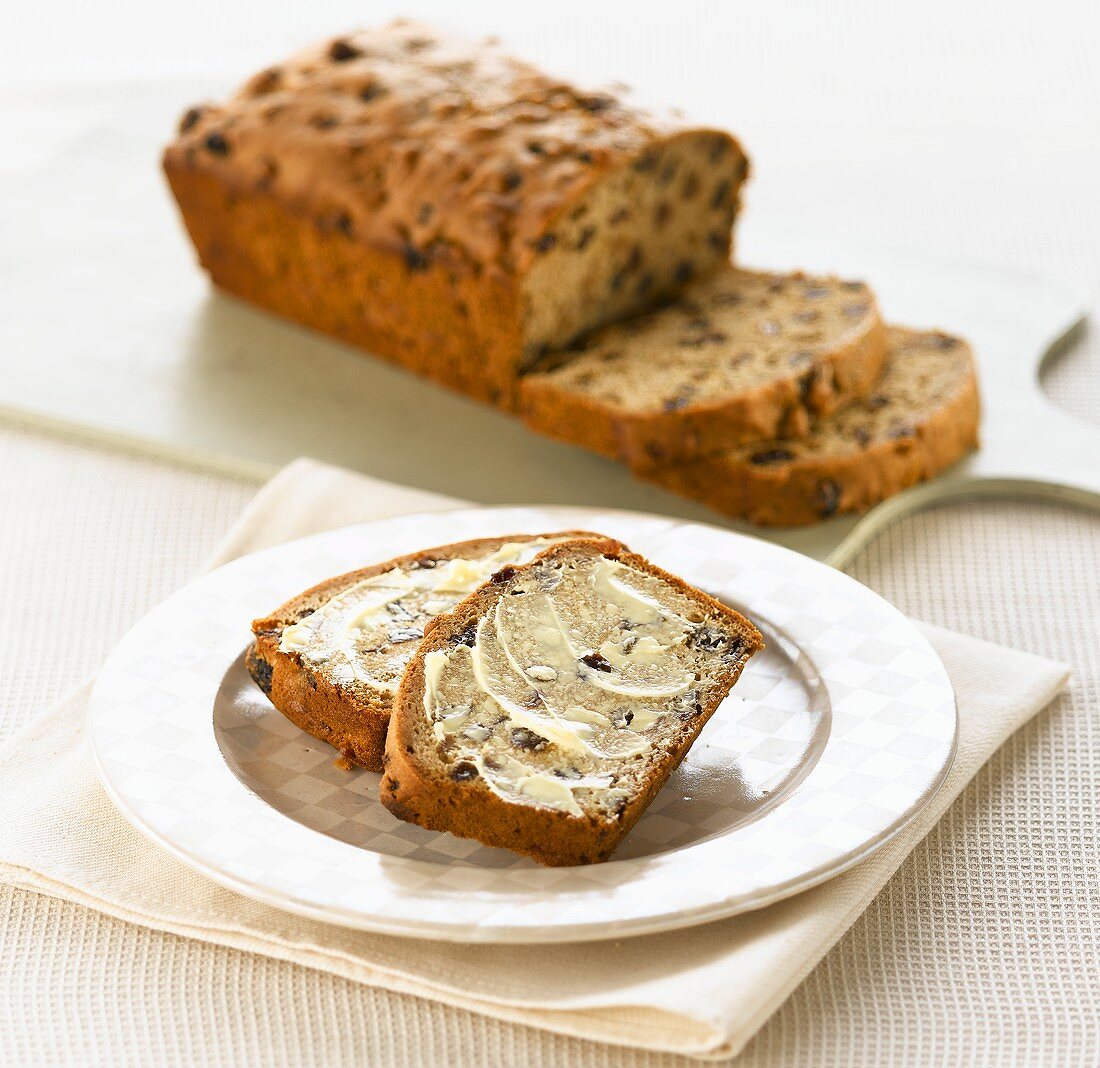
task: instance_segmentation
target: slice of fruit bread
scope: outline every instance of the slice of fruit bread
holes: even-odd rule
[[[552,545],[527,565],[505,568],[451,612],[432,621],[404,676],[394,705],[380,790],[383,803],[399,818],[524,854],[550,866],[605,861],[645,811],[738,678],[748,659],[764,645],[757,629],[741,615],[609,539],[587,538]]]
[[[522,534],[466,541],[424,550],[329,579],[296,596],[251,626],[256,639],[245,656],[248,672],[278,710],[304,731],[334,746],[347,761],[380,772],[390,708],[402,676],[428,624],[435,616],[449,611],[500,568],[524,563],[557,541],[583,534],[576,531],[556,534]]]
[[[874,296],[864,283],[827,277],[749,271],[729,266],[713,277],[693,285],[663,309],[596,333],[581,350],[558,355],[520,380],[520,409],[527,424],[548,435],[626,462],[636,468],[695,456],[737,444],[775,436],[801,436],[809,432],[813,420],[870,391],[882,368],[886,351],[886,332]]]
[[[727,515],[766,525],[804,525],[842,513],[861,512],[905,488],[938,475],[978,445],[980,405],[975,363],[971,348],[959,338],[937,331],[889,328],[889,352],[884,372],[870,395],[819,421],[806,437],[755,442],[678,464],[667,464],[641,470],[644,477]]]

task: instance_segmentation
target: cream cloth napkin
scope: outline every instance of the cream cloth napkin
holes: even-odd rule
[[[358,932],[293,916],[222,888],[167,855],[139,835],[115,810],[96,780],[85,731],[86,685],[12,738],[0,751],[0,881],[83,904],[145,926],[284,959],[366,983],[434,999],[485,1014],[583,1038],[717,1059],[736,1053],[852,923],[998,745],[1057,695],[1069,676],[1063,665],[924,625],[956,687],[961,726],[958,754],[944,787],[910,827],[863,863],[815,889],[754,913],[692,929],[612,942],[524,947],[441,944]],[[223,542],[212,564],[286,540],[349,523],[412,511],[444,510],[462,503],[302,460],[285,469],[263,489]],[[440,541],[447,540],[445,517],[440,519]]]

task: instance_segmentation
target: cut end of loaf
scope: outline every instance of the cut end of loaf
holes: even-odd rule
[[[680,292],[691,280],[708,276],[729,258],[733,226],[739,206],[741,185],[747,175],[748,161],[736,140],[722,132],[701,130],[683,133],[653,145],[597,182],[576,205],[560,215],[536,243],[523,295],[526,347],[525,366],[532,366],[544,353],[561,349],[592,328],[627,317]]]

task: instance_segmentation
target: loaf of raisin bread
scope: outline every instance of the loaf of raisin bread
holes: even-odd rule
[[[257,305],[353,343],[463,392],[510,406],[517,373],[545,352],[568,345],[585,331],[639,311],[725,263],[748,159],[731,135],[658,116],[629,103],[623,91],[587,91],[506,54],[495,41],[464,42],[420,24],[400,20],[384,28],[326,41],[256,75],[225,102],[189,109],[164,157],[164,168],[199,258],[217,286]]]
[[[870,395],[819,421],[806,436],[754,442],[682,463],[645,467],[643,476],[727,515],[766,525],[801,525],[849,512],[860,512],[911,485],[939,474],[977,446],[980,409],[976,369],[971,349],[963,340],[938,331],[920,331],[891,327],[885,369]]]
[[[642,814],[763,642],[756,628],[737,613],[608,539],[581,539],[550,546],[525,566],[504,569],[451,612],[432,621],[402,680],[393,711],[380,792],[383,803],[402,819],[519,852],[551,866],[605,861]]]
[[[403,673],[430,620],[448,611],[500,568],[521,564],[556,542],[578,536],[579,531],[561,534],[515,535],[462,542],[420,551],[333,578],[296,596],[253,625],[255,640],[245,657],[248,671],[276,708],[300,728],[335,747],[347,761],[380,772],[391,705]]]
[[[551,436],[583,446],[637,468],[703,454],[732,445],[778,435],[799,437],[808,433],[812,420],[867,392],[882,371],[887,335],[873,295],[863,283],[826,277],[754,272],[729,266],[709,279],[693,284],[668,307],[593,334],[579,351],[562,353],[522,379],[520,409],[527,424]]]

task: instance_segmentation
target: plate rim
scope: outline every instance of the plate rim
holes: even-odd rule
[[[469,506],[411,512],[346,525],[311,534],[245,554],[201,574],[145,614],[121,638],[97,675],[86,713],[93,763],[100,783],[118,811],[139,833],[193,870],[246,897],[313,920],[380,934],[450,942],[517,944],[598,941],[654,934],[701,924],[764,908],[836,877],[877,852],[904,831],[940,792],[957,755],[959,724],[956,694],[945,666],[928,639],[900,609],[847,573],[757,535],[673,517],[631,510],[585,506],[519,504],[515,505]],[[750,540],[778,553],[835,573],[845,582],[852,583],[904,621],[942,670],[952,717],[951,739],[941,765],[920,797],[890,825],[838,859],[822,862],[803,873],[775,883],[746,901],[724,899],[693,905],[676,905],[641,918],[630,918],[609,931],[607,919],[556,924],[481,924],[461,920],[448,923],[430,919],[384,918],[356,907],[331,903],[323,906],[257,880],[249,880],[218,866],[199,850],[187,849],[149,820],[115,783],[100,751],[98,715],[104,699],[102,681],[118,668],[114,660],[143,629],[149,617],[199,584],[211,582],[225,571],[252,565],[257,557],[289,551],[384,525],[461,516],[485,517],[519,511],[557,518],[546,529],[558,522],[576,523],[580,515],[657,523],[667,529],[702,529],[735,541]],[[272,806],[233,773],[215,740],[215,747],[225,773],[271,815],[296,827],[300,832],[359,853],[369,852],[308,827]],[[639,857],[607,864],[630,864],[643,869],[656,857]],[[431,863],[394,857],[387,860],[413,865]],[[790,794],[775,807],[788,803]]]

